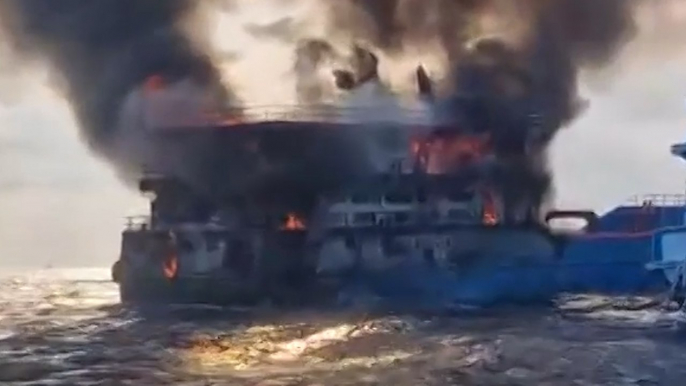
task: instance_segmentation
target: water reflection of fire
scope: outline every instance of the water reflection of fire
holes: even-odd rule
[[[294,231],[298,230],[302,230],[306,229],[304,221],[294,213],[289,213],[286,218],[286,220],[283,225],[281,229],[284,230]]]

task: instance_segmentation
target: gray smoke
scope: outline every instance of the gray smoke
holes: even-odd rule
[[[296,78],[296,94],[300,103],[317,103],[326,99],[327,95],[326,80],[322,79],[321,68],[326,64],[337,60],[338,54],[331,44],[325,41],[317,39],[307,39],[298,43],[296,50],[296,57],[293,70]]]

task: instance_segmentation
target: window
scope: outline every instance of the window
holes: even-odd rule
[[[447,197],[450,201],[459,202],[471,201],[474,197],[474,193],[472,192],[466,191],[462,191],[460,192],[456,192],[450,193]]]
[[[357,225],[372,225],[374,224],[376,219],[376,215],[373,213],[358,213],[354,215],[354,223]]]
[[[345,244],[346,248],[350,249],[354,249],[356,244],[353,236],[346,236],[345,239]]]
[[[330,213],[328,216],[327,220],[329,225],[332,226],[341,226],[345,225],[345,215],[341,213]]]
[[[425,189],[420,187],[417,193],[417,200],[419,203],[423,203],[427,202],[428,195]]]
[[[461,209],[452,209],[448,211],[447,216],[449,220],[456,221],[468,221],[472,220],[472,217],[468,211]]]
[[[193,252],[194,248],[193,244],[187,239],[181,236],[177,236],[177,243],[179,251],[184,254]]]
[[[386,203],[391,204],[410,204],[414,201],[414,197],[411,193],[401,192],[394,192],[386,195],[385,198]]]
[[[427,265],[431,266],[433,267],[437,265],[434,249],[424,249],[423,252],[423,259]]]
[[[356,194],[351,197],[351,202],[357,204],[377,204],[381,203],[381,198],[380,196],[372,195],[360,194]]]
[[[404,225],[409,223],[410,221],[410,217],[409,213],[403,212],[398,212],[400,213],[395,213],[393,216],[393,220],[396,225]]]

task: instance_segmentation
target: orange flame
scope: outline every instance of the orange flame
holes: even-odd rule
[[[488,150],[484,139],[476,137],[457,137],[455,138],[446,138],[440,141],[443,150],[448,158],[453,158],[457,160],[463,159],[472,160],[480,157]]]
[[[143,87],[146,93],[153,93],[162,90],[166,87],[166,81],[162,75],[155,74],[147,78],[145,82]]]
[[[174,279],[178,272],[178,259],[175,254],[171,254],[163,263],[163,273],[165,277],[169,280]]]
[[[205,120],[210,124],[221,126],[228,126],[237,125],[243,123],[238,117],[227,114],[222,114],[218,112],[214,111],[205,111],[203,114]]]
[[[410,147],[410,151],[414,162],[417,167],[422,171],[426,171],[429,160],[429,151],[430,143],[425,139],[420,139],[416,138],[411,141]]]
[[[497,224],[499,220],[494,198],[492,192],[486,191],[483,195],[483,216],[482,220],[485,225],[493,226]]]
[[[305,225],[302,219],[300,219],[297,215],[293,213],[289,213],[285,222],[282,227],[283,230],[295,231],[296,230],[302,230],[306,229]]]
[[[491,150],[490,139],[487,135],[469,134],[458,134],[448,131],[449,132],[437,133],[424,138],[414,138],[410,143],[410,154],[414,157],[414,162],[423,170],[431,174],[440,174],[479,160]]]

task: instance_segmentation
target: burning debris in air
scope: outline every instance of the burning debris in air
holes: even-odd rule
[[[432,79],[425,68],[416,63],[416,90],[441,125],[424,144],[416,145],[418,155],[430,147],[429,156],[422,154],[429,170],[446,173],[491,151],[498,157],[497,166],[482,177],[502,193],[505,204],[539,210],[551,186],[545,162],[545,151],[557,132],[577,116],[582,105],[577,92],[579,70],[608,64],[634,31],[632,13],[635,2],[623,0],[530,0],[516,1],[480,0],[337,0],[320,4],[331,11],[327,35],[290,37],[295,31],[285,28],[274,29],[290,35],[282,41],[296,41],[293,70],[300,104],[318,104],[331,93],[327,81],[356,98],[367,85],[374,85],[372,97],[389,88],[380,77],[378,68],[384,58],[410,57],[413,49],[435,50],[435,56],[446,58],[447,77]],[[161,141],[143,130],[147,110],[159,108],[165,121],[194,122],[192,114],[199,113],[196,121],[235,124],[241,122],[241,102],[221,72],[215,55],[203,41],[205,30],[202,13],[233,12],[236,7],[200,6],[198,1],[76,0],[6,0],[0,6],[2,35],[19,56],[48,62],[64,96],[68,98],[79,121],[85,142],[97,153],[107,158],[128,181],[136,180],[148,167],[182,180],[205,196],[221,190],[223,197],[256,196],[276,188],[294,193],[278,197],[309,197],[297,209],[309,210],[319,193],[341,187],[375,172],[376,147],[364,145],[371,138],[345,135],[334,141],[319,141],[316,129],[303,136],[311,139],[311,151],[305,152],[295,143],[304,137],[281,137],[277,143],[254,147],[254,135],[224,140],[210,139]],[[333,41],[351,37],[351,54],[346,56]],[[320,168],[303,182],[302,165],[319,164]]]

